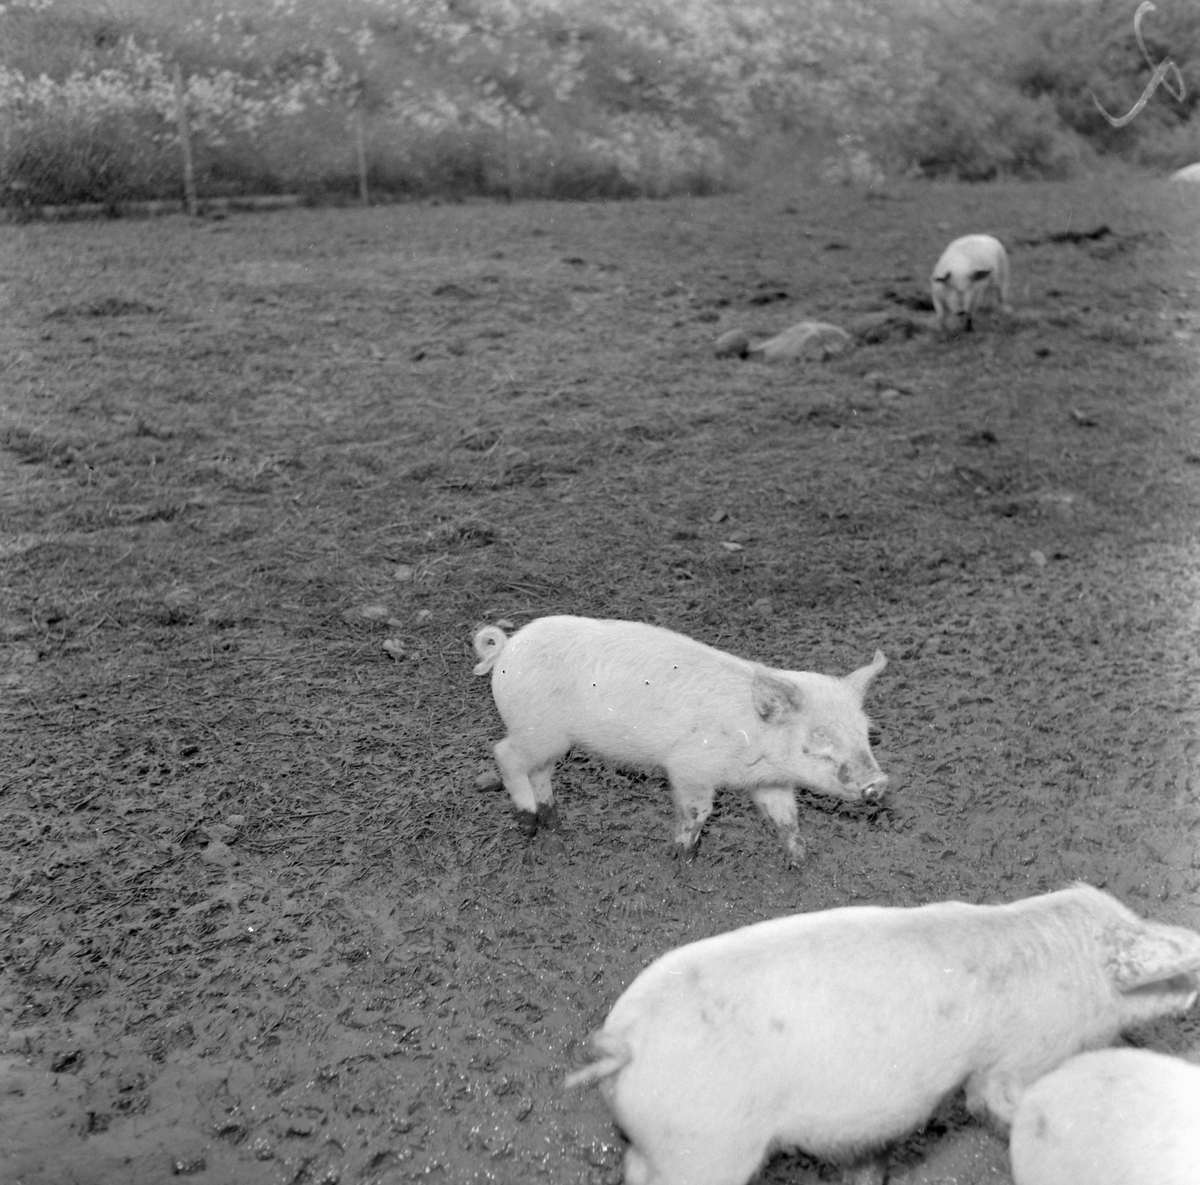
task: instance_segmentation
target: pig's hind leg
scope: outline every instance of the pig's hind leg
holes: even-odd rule
[[[1031,1067],[1000,1063],[973,1073],[966,1082],[966,1106],[974,1114],[988,1117],[1005,1129],[1010,1127],[1020,1098],[1026,1088],[1040,1076],[1040,1070],[1053,1067],[1043,1066]]]
[[[494,755],[505,787],[513,802],[518,825],[525,834],[533,835],[540,825],[550,828],[557,828],[557,814],[554,806],[552,784],[552,771],[558,755],[551,756],[548,760],[532,758],[514,744],[512,737],[507,737],[494,746]]]
[[[556,804],[553,797],[552,776],[554,761],[551,762],[533,771],[529,776],[536,802],[536,822],[538,829],[558,831],[560,823]]]
[[[676,1138],[667,1137],[665,1146],[656,1147],[650,1155],[632,1145],[626,1150],[624,1161],[624,1185],[743,1185],[753,1177],[764,1159],[764,1149],[739,1146],[736,1140],[715,1142],[698,1149],[684,1151],[673,1145]]]
[[[800,865],[806,856],[806,846],[799,833],[798,814],[794,793],[790,787],[760,787],[752,791],[752,796],[759,809],[775,826],[788,854],[789,864]]]

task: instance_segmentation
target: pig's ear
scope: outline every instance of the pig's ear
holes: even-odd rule
[[[1103,940],[1106,975],[1120,991],[1129,991],[1182,976],[1190,978],[1195,986],[1200,967],[1200,935],[1184,929],[1147,923],[1145,927],[1118,926],[1106,927],[1103,933]]]
[[[798,714],[803,706],[803,696],[799,688],[789,681],[781,678],[771,672],[765,667],[755,664],[751,688],[752,700],[756,713],[767,723],[780,723]]]
[[[871,682],[887,665],[886,657],[881,650],[877,650],[871,663],[845,676],[844,680],[856,694],[861,704],[864,699]]]

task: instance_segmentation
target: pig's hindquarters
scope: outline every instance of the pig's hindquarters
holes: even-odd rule
[[[1047,1018],[1058,992],[1014,994],[995,983],[997,968],[963,959],[949,934],[943,958],[926,935],[900,934],[891,942],[853,928],[814,934],[788,950],[765,955],[751,946],[726,948],[720,965],[666,955],[641,992],[635,984],[610,1014],[604,1031],[627,1042],[632,1056],[620,1073],[602,1085],[615,1117],[633,1144],[633,1164],[646,1161],[646,1181],[662,1185],[743,1185],[773,1148],[794,1146],[833,1162],[850,1163],[870,1155],[925,1122],[943,1098],[965,1081],[970,1105],[1009,1120],[1026,1066],[1020,1052],[994,1043],[998,1029],[1019,1045],[1032,1007],[1040,1027],[1075,1029],[1070,1017]],[[1054,1037],[1034,1044],[1051,1065],[1077,1047],[1071,1040],[1056,1058]],[[904,957],[915,938],[915,957]]]
[[[793,1006],[785,1018],[761,1001],[751,1001],[718,1032],[703,1022],[698,1031],[670,1030],[649,1036],[641,1049],[635,1042],[631,1062],[607,1089],[614,1117],[654,1173],[646,1179],[660,1185],[744,1185],[773,1149],[794,1147],[836,1163],[851,1163],[873,1153],[921,1124],[969,1070],[960,1048],[932,1047],[930,1041],[872,1043],[879,1035],[870,1016],[856,1015],[862,1034],[848,1041],[849,1031],[828,1029],[823,1022],[828,1003],[814,998],[809,1006]],[[894,1095],[885,1089],[892,1079],[890,1058],[903,1065],[904,1088]],[[706,1020],[717,1012],[714,1000],[700,1012]],[[696,1043],[705,1042],[705,1054],[696,1054]],[[910,1015],[901,1023],[921,1025]]]

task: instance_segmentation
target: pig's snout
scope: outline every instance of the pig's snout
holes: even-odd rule
[[[867,785],[863,791],[863,798],[867,801],[872,802],[880,800],[886,794],[888,783],[888,776],[881,774],[878,779]]]
[[[842,763],[837,770],[837,778],[840,784],[855,792],[865,801],[875,801],[881,798],[887,790],[888,776],[880,770],[873,758],[869,758],[869,764],[864,763],[853,765],[847,762]]]

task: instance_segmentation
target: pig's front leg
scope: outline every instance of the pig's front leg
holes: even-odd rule
[[[696,853],[701,831],[713,808],[714,788],[708,785],[696,784],[668,771],[668,778],[675,806],[676,826],[674,837],[674,851],[677,856],[693,857]]]
[[[760,787],[752,791],[752,796],[760,811],[774,824],[787,852],[789,864],[797,866],[803,863],[807,853],[807,846],[799,834],[798,813],[794,793],[790,787]]]

